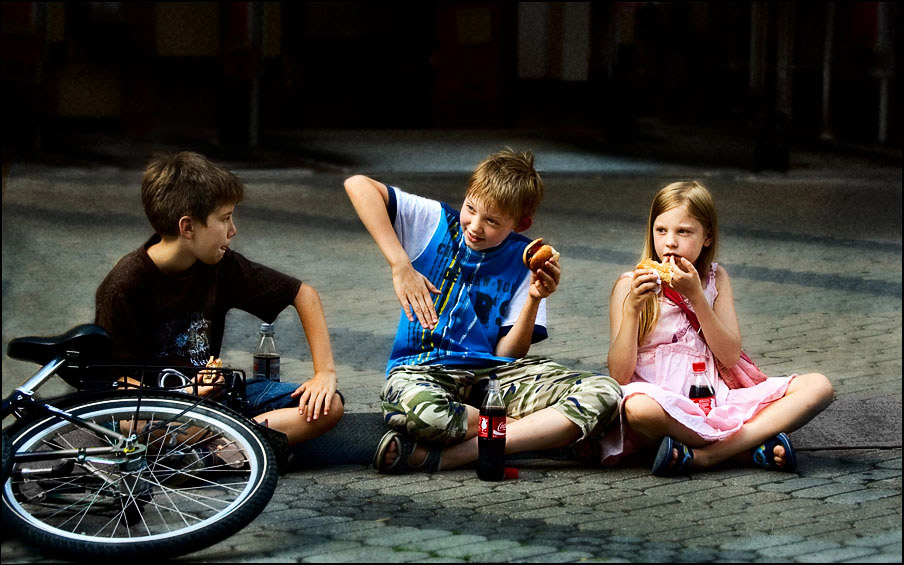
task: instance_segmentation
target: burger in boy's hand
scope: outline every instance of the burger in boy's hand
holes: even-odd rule
[[[560,253],[555,250],[552,246],[543,243],[543,238],[538,238],[530,243],[525,249],[522,258],[525,266],[532,271],[537,271],[549,260],[556,260],[560,257]]]

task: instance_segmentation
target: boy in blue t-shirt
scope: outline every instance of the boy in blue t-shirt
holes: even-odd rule
[[[543,195],[543,182],[533,166],[533,155],[505,149],[486,158],[472,174],[461,210],[404,192],[359,174],[346,180],[345,187],[358,215],[391,266],[394,288],[403,310],[387,369],[387,380],[381,395],[384,417],[392,430],[382,437],[373,464],[380,472],[433,471],[458,467],[477,460],[478,407],[491,372],[499,379],[507,411],[508,422],[506,454],[566,446],[601,430],[615,416],[621,393],[617,383],[607,376],[571,371],[547,359],[526,356],[532,343],[546,338],[546,298],[556,291],[562,272],[555,258],[533,273],[523,264],[521,255],[530,240],[520,233],[531,227],[533,215]]]

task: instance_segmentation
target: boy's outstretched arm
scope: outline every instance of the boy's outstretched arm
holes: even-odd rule
[[[408,256],[393,228],[387,209],[389,198],[388,188],[383,184],[362,175],[357,175],[345,180],[345,189],[360,219],[378,246],[391,268],[394,288],[403,309],[410,322],[417,319],[424,328],[433,329],[438,321],[431,293],[438,294],[439,290],[425,277],[414,269]]]
[[[303,283],[299,289],[293,304],[299,315],[311,352],[314,369],[313,377],[298,387],[292,396],[299,399],[299,413],[305,416],[308,421],[317,420],[321,414],[327,415],[337,388],[337,376],[325,317],[319,295],[313,287]]]

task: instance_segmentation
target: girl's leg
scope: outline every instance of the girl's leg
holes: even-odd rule
[[[708,443],[669,415],[658,402],[644,394],[635,394],[628,397],[624,403],[624,409],[626,421],[632,432],[645,447],[657,447],[664,436],[668,436],[692,448],[703,447]]]
[[[775,401],[755,415],[752,419],[743,425],[739,431],[725,439],[694,450],[694,467],[703,468],[715,465],[732,457],[746,452],[781,432],[789,433],[801,427],[827,407],[832,401],[834,392],[831,383],[824,375],[817,373],[809,373],[793,379],[783,397]],[[777,446],[774,453],[779,459],[777,463],[784,457],[784,448]]]
[[[667,435],[693,449],[694,454],[693,468],[706,468],[736,456],[742,458],[744,462],[749,462],[748,451],[781,432],[789,433],[803,426],[830,404],[833,397],[833,389],[826,376],[816,373],[797,376],[790,384],[784,396],[763,409],[737,432],[721,441],[707,442],[669,416],[655,400],[643,394],[632,395],[624,403],[626,420],[633,433],[648,447],[654,447]],[[780,445],[775,447],[774,455],[779,466],[783,466],[784,448]],[[673,460],[677,459],[678,453],[673,451]]]

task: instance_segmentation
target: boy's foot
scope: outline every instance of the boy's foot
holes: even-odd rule
[[[404,473],[416,471],[434,472],[440,469],[442,449],[430,450],[418,445],[409,437],[394,431],[389,431],[383,437],[378,445],[374,458],[373,466],[382,473]]]

